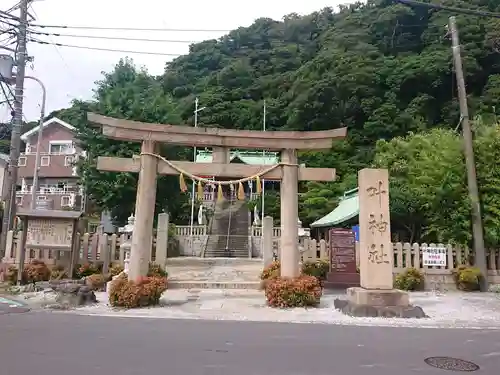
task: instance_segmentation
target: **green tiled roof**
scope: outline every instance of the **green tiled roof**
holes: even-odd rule
[[[230,151],[230,161],[233,161],[234,159],[238,159],[245,164],[250,165],[273,165],[279,163],[279,159],[277,153],[269,152],[261,153],[263,152]],[[196,162],[203,163],[212,163],[212,152],[204,150],[202,151],[198,151],[196,158]]]
[[[358,190],[354,189],[345,193],[341,199],[337,207],[332,211],[330,213],[311,224],[311,228],[326,227],[331,227],[345,222],[359,215],[359,203]]]

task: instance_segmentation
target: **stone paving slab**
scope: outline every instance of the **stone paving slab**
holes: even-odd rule
[[[199,281],[173,281],[169,280],[168,285],[169,289],[230,289],[259,290],[262,283],[253,281],[223,282]]]
[[[263,292],[248,290],[212,290],[193,289],[189,290],[168,290],[162,298],[162,306],[143,309],[117,310],[107,306],[107,293],[98,293],[97,297],[101,302],[93,306],[83,307],[66,313],[118,317],[218,320],[254,321],[331,324],[338,325],[376,326],[399,327],[492,329],[500,329],[500,295],[491,293],[479,294],[451,293],[443,294],[431,292],[411,293],[411,300],[413,304],[421,306],[431,318],[425,319],[366,318],[355,318],[344,315],[334,309],[333,301],[345,295],[337,293],[328,293],[323,296],[320,308],[274,309],[266,306]]]
[[[169,282],[199,282],[216,284],[219,283],[237,283],[258,282],[260,274],[263,268],[263,263],[261,259],[212,258],[204,258],[180,257],[178,258],[170,258],[167,260],[166,269],[169,275]]]

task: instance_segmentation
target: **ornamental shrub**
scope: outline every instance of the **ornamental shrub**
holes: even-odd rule
[[[161,295],[167,288],[167,278],[155,276],[149,277],[144,277],[136,281],[129,281],[126,275],[122,274],[112,282],[109,293],[109,302],[111,306],[115,307],[130,308],[134,308],[158,305]]]
[[[51,272],[47,265],[41,260],[33,259],[31,263],[25,266],[24,270],[23,277],[27,283],[34,283],[42,281],[48,281],[50,278]]]
[[[273,261],[269,266],[265,267],[261,273],[260,277],[261,281],[261,285],[260,286],[262,290],[265,289],[268,280],[275,278],[280,276],[280,262],[278,261]]]
[[[68,278],[68,275],[63,265],[56,265],[52,267],[50,277],[51,280],[59,280],[63,279]]]
[[[94,274],[87,276],[85,279],[86,284],[94,291],[103,291],[105,290],[106,282],[108,281],[108,277],[102,274]]]
[[[102,267],[92,263],[86,263],[82,265],[78,265],[75,267],[73,277],[76,279],[81,279],[81,278],[89,276],[93,274],[97,274],[101,273]]]
[[[461,265],[452,271],[452,275],[454,279],[457,289],[464,291],[476,291],[480,289],[480,284],[482,280],[483,276],[479,268],[465,265]]]
[[[397,275],[394,282],[394,288],[407,291],[415,291],[424,289],[425,281],[425,277],[423,273],[415,268],[408,268],[402,273]]]
[[[320,281],[324,281],[326,278],[330,268],[330,263],[326,260],[318,260],[314,262],[304,262],[302,266],[302,274],[307,275],[313,276],[317,277]]]
[[[154,263],[150,263],[149,265],[147,277],[168,277],[168,273],[167,272],[162,266]]]
[[[124,271],[124,267],[118,264],[111,264],[110,271],[111,277],[116,276],[123,272]]]
[[[8,267],[5,274],[5,281],[6,281],[11,285],[16,285],[18,280],[18,270],[16,266],[11,265],[11,266]]]
[[[317,277],[306,275],[302,275],[296,278],[286,278],[278,277],[267,279],[265,287],[265,293],[268,305],[272,307],[284,308],[299,307],[315,307],[319,305],[322,292],[322,288],[319,280]]]

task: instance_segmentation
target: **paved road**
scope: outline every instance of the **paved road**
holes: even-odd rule
[[[157,374],[180,375],[354,375],[362,374],[373,375],[445,374],[450,372],[426,366],[424,359],[430,356],[453,356],[473,361],[482,367],[476,374],[497,375],[500,361],[500,343],[498,331],[386,328],[273,323],[264,323],[96,317],[40,312],[30,312],[22,314],[0,315],[0,358],[1,374],[12,375],[87,375],[102,374],[135,375]]]

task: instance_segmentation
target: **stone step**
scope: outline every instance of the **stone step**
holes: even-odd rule
[[[168,289],[240,289],[255,290],[259,290],[261,284],[259,281],[253,282],[230,282],[196,281],[168,281]]]

